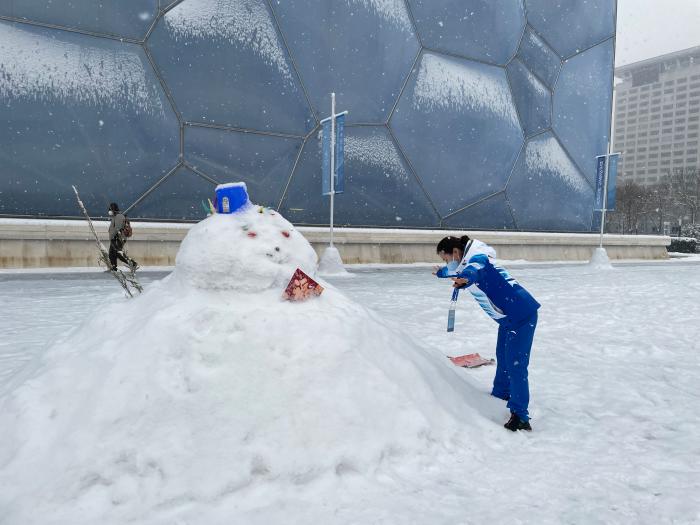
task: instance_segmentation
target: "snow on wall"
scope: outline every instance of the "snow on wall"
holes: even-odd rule
[[[397,179],[403,181],[408,181],[408,175],[404,167],[402,160],[393,143],[389,138],[383,135],[365,137],[347,136],[345,140],[345,153],[347,158],[354,161],[359,161],[367,165],[378,167],[386,172],[390,172]]]
[[[137,114],[165,114],[157,86],[147,80],[144,65],[135,45],[123,44],[117,51],[101,47],[71,43],[3,24],[0,28],[0,99],[28,99],[42,102],[59,100],[64,103],[77,103],[83,106],[108,106],[122,111],[125,105]]]
[[[412,25],[403,0],[347,0],[349,4],[361,5],[364,8],[371,11],[384,20],[391,23],[403,31],[412,32]]]
[[[533,172],[542,172],[546,171],[554,174],[564,181],[569,187],[576,191],[581,192],[586,191],[587,185],[583,177],[576,168],[556,139],[552,135],[544,139],[539,139],[530,142],[526,149],[526,164],[529,170]]]
[[[174,34],[175,38],[184,40],[221,38],[235,45],[240,45],[252,51],[270,66],[275,67],[284,78],[291,82],[292,76],[286,57],[285,51],[279,39],[274,25],[265,3],[258,0],[188,0],[181,3],[166,14],[164,18],[167,28]]]
[[[546,53],[551,52],[539,38],[531,31],[526,31],[525,38],[527,38],[528,42],[541,50]]]
[[[517,116],[507,83],[501,69],[494,67],[479,65],[470,66],[465,63],[459,63],[452,59],[441,57],[428,53],[423,56],[417,76],[413,97],[413,107],[420,110],[430,110],[439,109],[455,111],[489,111],[498,117],[509,121],[515,126],[519,126]]]
[[[346,159],[363,163],[368,166],[376,167],[386,172],[391,172],[390,174],[400,181],[408,181],[408,176],[401,157],[395,147],[394,143],[385,135],[375,135],[363,137],[352,136],[345,134],[344,154]],[[322,130],[318,135],[319,139],[317,143],[319,154],[322,154]],[[388,177],[390,173],[386,173]]]
[[[549,91],[539,79],[526,67],[521,67],[524,72],[527,80],[529,84],[532,88],[540,101],[542,97],[549,95]]]

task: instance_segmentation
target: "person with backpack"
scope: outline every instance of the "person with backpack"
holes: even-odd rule
[[[110,241],[109,252],[109,258],[111,266],[110,270],[114,271],[117,270],[117,258],[125,263],[133,273],[139,267],[135,260],[131,259],[125,254],[124,249],[127,240],[132,234],[131,226],[127,217],[120,212],[117,204],[113,202],[109,204],[108,213],[110,220],[110,224],[108,232]]]
[[[433,274],[440,278],[452,278],[454,288],[466,288],[490,317],[499,324],[496,352],[497,366],[491,395],[506,401],[512,416],[503,426],[511,431],[532,430],[528,410],[529,398],[528,365],[540,305],[533,296],[502,268],[494,264],[495,250],[483,242],[465,236],[459,237],[449,236],[442,239],[437,246],[437,253],[448,265],[434,270]]]

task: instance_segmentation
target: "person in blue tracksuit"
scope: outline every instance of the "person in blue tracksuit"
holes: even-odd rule
[[[497,366],[491,395],[508,401],[511,416],[504,426],[511,431],[531,430],[528,411],[529,397],[528,368],[530,353],[540,305],[525,288],[509,275],[506,270],[494,264],[495,250],[482,242],[465,236],[459,237],[449,236],[442,239],[437,246],[437,253],[448,265],[438,269],[433,273],[441,278],[453,278],[455,288],[466,288],[487,314],[499,324],[496,352]]]

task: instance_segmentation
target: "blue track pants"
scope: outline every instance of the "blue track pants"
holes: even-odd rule
[[[497,397],[508,400],[508,408],[520,418],[525,421],[529,420],[528,408],[529,400],[528,367],[532,343],[538,317],[536,311],[533,315],[514,327],[499,326],[496,354],[497,360],[496,374],[494,378],[492,394]]]

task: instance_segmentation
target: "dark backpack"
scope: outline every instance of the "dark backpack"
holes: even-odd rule
[[[126,238],[130,238],[132,236],[133,232],[129,219],[125,216],[124,224],[121,230],[122,235]]]

